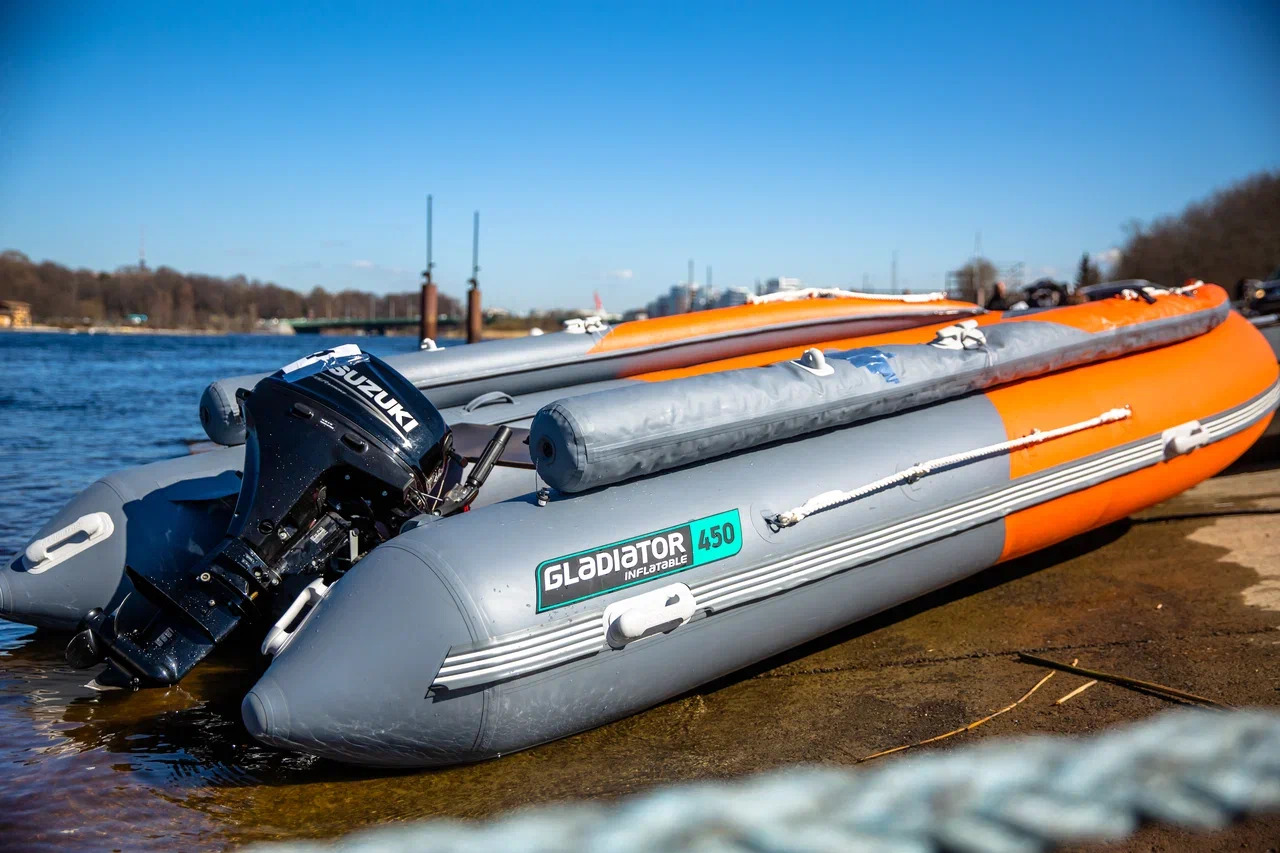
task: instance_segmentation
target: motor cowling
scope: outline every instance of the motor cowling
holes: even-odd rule
[[[87,615],[83,629],[68,646],[67,657],[74,666],[93,666],[105,657],[112,664],[101,680],[134,686],[175,684],[243,621],[270,614],[275,591],[289,587],[289,578],[337,577],[371,548],[395,535],[404,521],[420,513],[438,511],[458,485],[461,468],[452,451],[450,429],[426,396],[384,362],[349,344],[302,358],[269,376],[239,397],[248,434],[241,491],[225,538],[188,573],[177,577],[125,568],[136,590],[111,614],[96,610]]]

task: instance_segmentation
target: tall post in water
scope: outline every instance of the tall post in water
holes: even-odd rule
[[[432,246],[432,197],[429,193],[427,197],[427,216],[426,225],[427,257],[426,268],[423,273],[423,283],[421,287],[419,306],[420,311],[419,344],[423,346],[428,339],[434,342],[437,336],[438,304],[438,289],[432,278],[433,263]]]
[[[478,282],[478,273],[480,269],[478,265],[479,212],[475,211],[473,221],[473,269],[469,284],[467,304],[467,343],[479,342],[482,338],[482,328],[481,295]]]

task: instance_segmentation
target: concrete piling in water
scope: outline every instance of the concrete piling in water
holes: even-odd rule
[[[469,287],[467,301],[467,343],[474,343],[482,340],[482,326],[483,322],[481,304],[481,295],[478,282],[478,273],[480,269],[478,262],[479,212],[475,211],[473,219],[473,267],[472,276],[469,281]]]
[[[470,282],[467,298],[467,343],[474,343],[482,340],[482,324],[481,295],[477,280],[473,278]]]
[[[438,328],[438,287],[431,281],[430,272],[424,273],[425,280],[421,288],[420,299],[420,315],[419,340],[427,339],[436,340]]]

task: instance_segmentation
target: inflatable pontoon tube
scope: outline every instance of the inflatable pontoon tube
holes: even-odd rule
[[[541,478],[563,492],[579,492],[778,441],[961,396],[977,390],[1177,342],[1203,334],[1220,324],[1230,312],[1225,292],[1214,286],[1185,294],[1165,292],[1153,303],[1118,300],[1100,316],[1097,304],[1043,311],[975,329],[962,325],[942,330],[931,344],[892,345],[825,354],[812,350],[798,361],[606,390],[556,401],[539,412],[531,425],[530,450]]]

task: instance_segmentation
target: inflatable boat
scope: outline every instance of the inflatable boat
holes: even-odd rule
[[[809,353],[796,361],[573,396],[543,408],[531,424],[530,453],[551,492],[544,504],[533,492],[445,520],[430,518],[376,549],[323,594],[243,702],[248,731],[268,744],[361,764],[428,767],[495,757],[621,718],[808,640],[991,566],[1112,521],[1180,492],[1228,465],[1264,430],[1278,402],[1277,365],[1261,335],[1229,308],[1221,288],[1203,287],[1187,293],[1146,290],[1128,298],[934,330],[929,341]]]
[[[247,443],[234,495],[189,477],[168,503],[201,505],[210,518],[154,526],[136,564],[103,524],[81,539],[134,593],[106,608],[87,595],[61,613],[65,625],[84,606],[67,656],[136,686],[173,683],[274,597],[280,601],[261,647],[271,664],[242,702],[245,727],[262,742],[358,764],[401,767],[446,765],[498,756],[621,718],[789,648],[992,566],[1125,516],[1186,489],[1231,464],[1267,426],[1280,398],[1277,363],[1265,341],[1214,286],[1169,290],[1137,285],[1106,301],[1039,311],[966,317],[809,348],[730,353],[693,365],[529,395],[529,406],[492,421],[463,452],[467,423],[442,414],[389,364],[349,348],[303,359],[238,391]],[[165,554],[182,553],[186,568],[157,568]]]
[[[813,344],[848,345],[865,336],[984,314],[979,307],[934,294],[894,297],[838,291],[809,290],[769,295],[747,305],[609,326],[595,317],[573,322],[563,332],[392,356],[386,363],[429,399],[450,425],[457,448],[474,460],[499,423],[525,424],[541,406],[567,393],[656,381],[668,376],[730,366],[737,357],[778,360]],[[224,537],[241,490],[246,438],[242,399],[267,373],[213,381],[199,398],[199,420],[218,450],[112,473],[87,488],[38,530],[18,558],[0,569],[0,617],[57,630],[77,630],[91,609],[115,610],[134,588],[125,566],[148,577],[181,577]],[[529,491],[531,461],[521,452],[521,468],[498,467],[475,506]]]

